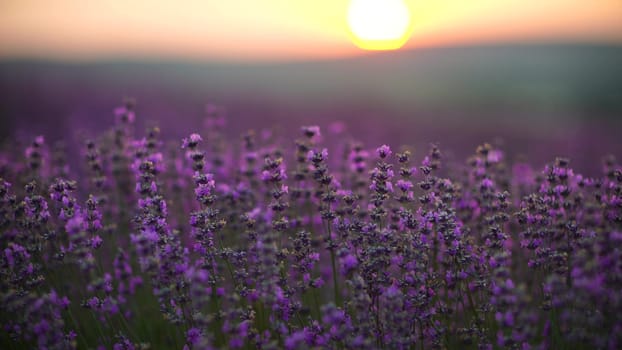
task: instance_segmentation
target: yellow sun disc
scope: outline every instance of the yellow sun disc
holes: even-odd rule
[[[362,49],[373,50],[391,50],[399,48],[407,42],[411,34],[412,28],[412,20],[410,10],[404,0],[352,0],[348,9],[347,20],[352,37],[353,42]]]

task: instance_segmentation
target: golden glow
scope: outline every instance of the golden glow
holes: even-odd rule
[[[390,50],[400,48],[406,43],[410,36],[412,28],[412,17],[409,9],[404,0],[352,0],[348,9],[347,20],[355,44],[363,49],[374,50]]]
[[[112,58],[218,60],[223,61],[296,60],[330,59],[361,54],[361,50],[351,44],[355,37],[347,19],[350,0],[87,0],[0,0],[0,59],[23,58],[37,58],[69,60],[95,60]],[[552,0],[536,1],[512,0],[402,0],[410,9],[413,36],[404,47],[466,45],[484,43],[565,41],[622,43],[622,0]],[[364,36],[369,28],[361,30]]]

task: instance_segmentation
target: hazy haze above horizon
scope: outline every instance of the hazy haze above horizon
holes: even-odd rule
[[[182,59],[216,61],[310,60],[353,56],[365,53],[351,43],[345,19],[348,0],[271,0],[187,1],[180,3],[161,0],[125,0],[95,1],[59,0],[52,2],[37,0],[7,0],[0,4],[0,60],[25,58],[88,61],[120,58],[139,59]],[[622,1],[612,0],[548,0],[544,2],[528,2],[516,0],[472,0],[422,1],[408,0],[414,23],[413,35],[405,48],[523,42],[569,42],[622,43]]]

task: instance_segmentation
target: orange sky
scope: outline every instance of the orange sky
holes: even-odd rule
[[[346,22],[347,0],[185,0],[175,1],[153,0],[0,0],[0,59],[21,57],[84,60],[107,58],[171,58],[248,61],[331,58],[363,53],[351,43]],[[414,32],[406,47],[456,45],[516,41],[585,41],[622,43],[622,0],[405,0],[411,9],[414,22]]]

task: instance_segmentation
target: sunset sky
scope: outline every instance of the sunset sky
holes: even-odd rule
[[[195,0],[175,1],[153,0],[118,0],[96,1],[72,0],[1,0],[0,5],[0,59],[31,58],[47,58],[65,60],[85,60],[119,58],[154,59],[231,60],[245,61],[337,58],[364,53],[352,43],[346,20],[348,0]],[[591,42],[622,43],[622,0],[556,0],[536,1],[514,0],[406,0],[413,19],[413,33],[406,47],[444,46],[507,42]]]

